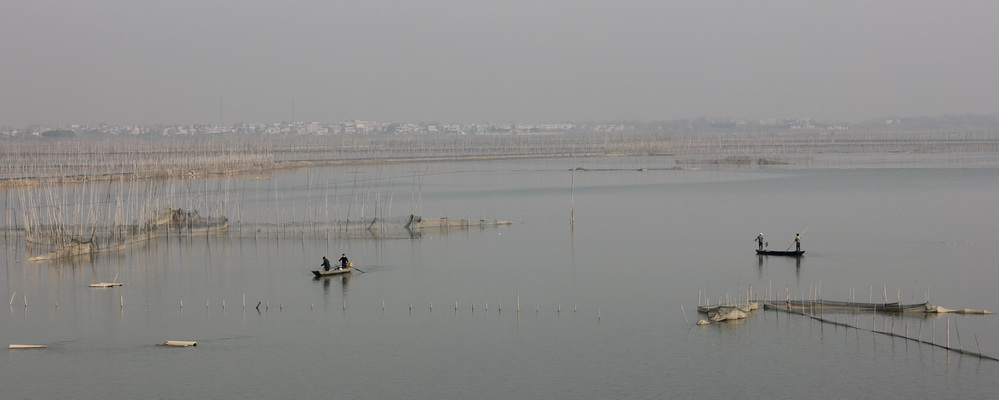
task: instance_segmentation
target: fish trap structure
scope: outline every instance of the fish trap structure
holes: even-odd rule
[[[426,236],[442,236],[454,231],[460,231],[475,228],[482,228],[512,225],[512,220],[479,220],[442,218],[425,218],[415,215],[400,217],[383,217],[344,219],[325,222],[237,225],[235,234],[241,237],[251,236],[269,238],[292,237],[315,238],[353,238],[416,239]]]
[[[949,313],[964,314],[979,314],[986,315],[995,313],[987,310],[963,309],[950,309],[933,305],[928,302],[907,304],[895,302],[889,303],[874,303],[839,301],[817,299],[815,300],[799,300],[767,301],[763,302],[764,309],[773,310],[788,310],[800,312],[817,311],[837,311],[899,313],[914,313],[937,314]]]
[[[24,228],[26,243],[42,253],[28,258],[28,261],[43,261],[67,257],[88,255],[104,251],[114,251],[123,249],[129,245],[143,242],[154,239],[162,235],[175,236],[205,235],[229,230],[229,222],[227,216],[209,217],[201,216],[197,210],[188,211],[181,208],[165,208],[153,213],[137,223],[81,224],[68,225],[62,224],[32,224],[28,218]]]
[[[946,342],[942,344],[935,341],[932,334],[930,340],[923,339],[921,325],[915,337],[911,336],[907,325],[903,325],[903,330],[899,332],[894,322],[889,330],[886,317],[883,328],[878,330],[876,318],[872,322],[870,329],[862,328],[858,320],[852,323],[847,320],[830,319],[822,314],[827,310],[833,314],[866,312],[888,314],[970,314],[987,315],[995,313],[987,310],[965,309],[950,309],[925,303],[904,304],[898,303],[863,303],[821,300],[801,301],[786,301],[764,302],[764,309],[793,315],[797,315],[827,324],[866,331],[895,338],[944,349],[949,352],[976,357],[987,360],[999,361],[996,357],[984,354],[975,335],[975,342],[978,347],[976,351],[965,349],[961,343],[961,337],[955,320],[954,329],[957,334],[957,347],[953,347],[951,341],[951,319],[947,317],[946,336]]]

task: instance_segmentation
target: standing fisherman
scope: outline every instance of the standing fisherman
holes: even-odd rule
[[[796,249],[796,251],[802,251],[800,250],[801,242],[800,233],[796,233],[795,240],[794,238]]]
[[[349,262],[347,258],[344,253],[338,261],[342,264],[341,265],[338,269],[344,269],[348,267],[348,264]]]
[[[764,248],[764,238],[762,233],[760,233],[756,238],[755,240],[758,242],[758,246],[759,250],[763,250]]]
[[[323,256],[323,261],[321,265],[324,269],[325,271],[329,271],[331,267],[331,265],[327,257]]]

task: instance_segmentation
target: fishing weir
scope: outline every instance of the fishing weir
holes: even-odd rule
[[[505,220],[434,218],[425,218],[415,215],[392,218],[375,218],[299,224],[237,224],[234,228],[225,216],[203,217],[196,211],[186,211],[182,209],[163,209],[150,219],[139,224],[75,227],[67,227],[55,225],[26,226],[24,230],[26,241],[30,248],[41,253],[27,258],[32,262],[95,254],[104,251],[119,251],[129,246],[164,237],[225,236],[245,238],[350,238],[419,239],[425,235],[436,236],[446,235],[453,231],[513,225],[513,221]]]
[[[166,208],[153,214],[140,223],[132,224],[55,225],[36,225],[25,222],[24,231],[26,245],[42,254],[29,257],[27,261],[43,261],[75,256],[82,256],[107,251],[119,251],[130,245],[145,242],[161,236],[180,236],[205,235],[226,231],[229,227],[228,217],[202,217],[197,210],[189,211],[179,208]]]
[[[424,218],[417,215],[410,215],[405,217],[380,217],[351,219],[326,222],[321,221],[300,223],[264,224],[238,224],[232,230],[232,235],[239,237],[268,238],[294,237],[301,238],[350,238],[419,239],[425,235],[436,236],[445,235],[453,231],[513,225],[513,220],[455,219],[446,217],[432,218]]]
[[[960,335],[955,321],[954,328],[957,333],[958,347],[951,346],[951,318],[947,319],[946,343],[942,344],[936,342],[933,333],[930,340],[924,340],[921,323],[916,333],[916,337],[912,337],[907,324],[902,327],[900,332],[894,321],[889,329],[886,318],[879,331],[877,321],[877,315],[924,314],[992,315],[996,313],[987,310],[973,309],[952,309],[933,305],[928,302],[908,304],[895,302],[867,303],[844,301],[820,300],[774,300],[752,301],[698,306],[698,312],[706,315],[707,319],[697,320],[697,326],[720,322],[742,320],[747,318],[759,309],[803,317],[826,324],[866,331],[944,349],[959,354],[972,356],[999,362],[999,358],[983,354],[976,335],[975,340],[978,351],[966,350],[960,342]],[[863,328],[860,322],[862,313],[871,313],[871,328]],[[836,317],[841,315],[847,316],[841,320]]]

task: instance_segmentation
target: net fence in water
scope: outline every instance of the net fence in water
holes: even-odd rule
[[[788,310],[800,311],[807,310],[841,311],[915,313],[950,313],[973,314],[994,314],[986,310],[962,309],[950,309],[933,305],[927,302],[922,303],[904,304],[896,302],[888,303],[871,303],[823,300],[787,300],[783,301],[767,301],[763,303],[765,309]]]

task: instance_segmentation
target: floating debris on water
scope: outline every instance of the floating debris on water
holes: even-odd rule
[[[197,346],[197,341],[174,341],[168,340],[156,346],[182,347],[192,347]]]
[[[43,349],[48,347],[45,345],[35,345],[15,344],[11,344],[10,346],[9,344],[9,349]]]

